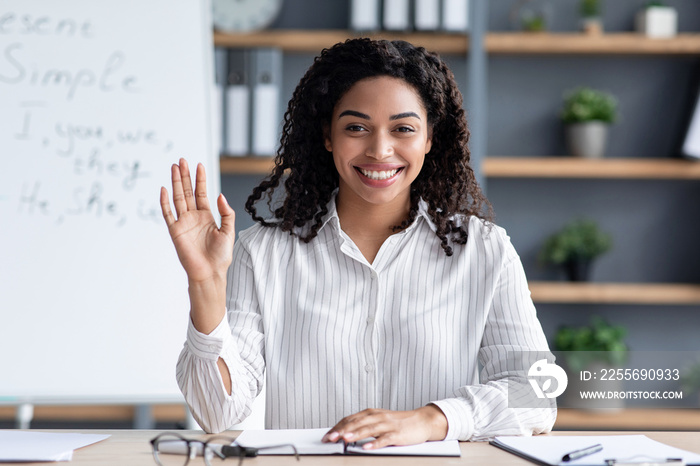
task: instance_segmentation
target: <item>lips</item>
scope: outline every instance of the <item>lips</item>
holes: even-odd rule
[[[377,188],[390,186],[392,184],[398,179],[400,174],[404,169],[406,167],[393,165],[395,166],[379,166],[375,167],[357,166],[354,167],[361,181],[368,186]]]
[[[357,169],[365,176],[373,180],[385,180],[390,178],[394,176],[400,169],[387,170],[375,171],[359,168]]]

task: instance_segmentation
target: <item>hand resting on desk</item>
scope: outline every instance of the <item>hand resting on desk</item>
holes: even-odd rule
[[[342,440],[349,443],[359,441],[372,436],[377,439],[362,446],[366,449],[375,449],[392,445],[406,445],[417,444],[432,440],[443,440],[447,434],[448,425],[446,417],[436,405],[428,405],[411,411],[395,411],[379,409],[367,409],[355,414],[345,417],[324,436],[323,442],[334,442]]]

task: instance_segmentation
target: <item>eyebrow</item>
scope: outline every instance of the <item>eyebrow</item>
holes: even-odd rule
[[[419,115],[414,112],[405,112],[400,114],[392,115],[389,120],[396,120],[405,118],[410,117],[414,117],[420,120],[420,119]]]
[[[338,120],[339,119],[344,116],[353,116],[367,120],[371,120],[371,117],[368,115],[357,111],[351,110],[345,110],[338,116]],[[404,112],[394,115],[390,116],[389,120],[396,120],[405,118],[410,117],[414,117],[420,120],[420,118],[418,114],[414,112]]]

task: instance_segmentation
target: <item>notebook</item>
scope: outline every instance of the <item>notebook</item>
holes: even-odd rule
[[[459,442],[455,440],[425,442],[421,444],[406,446],[396,446],[386,447],[374,450],[364,450],[361,445],[371,440],[346,445],[342,443],[324,443],[320,441],[330,428],[322,428],[320,429],[290,429],[268,430],[245,430],[237,438],[235,442],[242,446],[257,448],[267,447],[275,445],[293,444],[300,455],[377,455],[400,456],[434,456],[457,457],[461,456]],[[258,455],[293,455],[293,450],[287,446],[282,448],[267,449],[259,451]]]

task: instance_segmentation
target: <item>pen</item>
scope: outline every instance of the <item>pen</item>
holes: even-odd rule
[[[573,451],[564,455],[562,458],[562,461],[565,462],[571,461],[593,454],[602,450],[602,444],[597,444],[592,446],[585,448]]]

